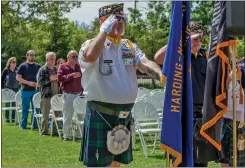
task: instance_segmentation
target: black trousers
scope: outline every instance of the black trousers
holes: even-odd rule
[[[204,163],[194,163],[194,167],[208,167],[208,162]]]
[[[203,147],[204,147],[202,143],[198,142],[195,138],[195,135],[194,138],[194,147],[193,151],[194,157],[194,167],[206,167],[208,166],[208,162],[199,161],[202,160],[201,156],[202,157],[203,157],[201,153],[202,153],[204,149]],[[202,106],[195,106],[194,104],[194,111],[193,109],[194,117],[193,115],[194,119],[194,127],[196,123],[196,119],[201,119],[202,117]],[[200,160],[198,158],[197,160],[199,153],[200,155]],[[197,150],[197,146],[200,150],[200,151]],[[200,127],[202,125],[198,126]],[[199,130],[198,128],[198,133],[199,131]]]

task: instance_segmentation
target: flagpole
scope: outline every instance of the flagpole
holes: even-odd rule
[[[166,151],[167,156],[166,157],[166,167],[170,167],[170,155],[168,151]]]
[[[231,51],[232,59],[232,89],[233,105],[233,165],[231,166],[236,167],[237,167],[237,126],[236,121],[237,121],[236,104],[236,95],[235,91],[236,83],[236,49],[234,45],[231,46],[232,52]]]

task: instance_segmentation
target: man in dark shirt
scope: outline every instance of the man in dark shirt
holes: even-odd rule
[[[60,65],[59,69],[58,70],[58,81],[60,82],[61,86],[60,86],[63,92],[64,98],[63,114],[64,122],[63,126],[64,140],[71,140],[72,138],[72,118],[74,114],[73,103],[74,99],[80,95],[81,93],[82,95],[83,89],[81,83],[82,72],[78,63],[78,54],[76,51],[72,50],[68,53],[67,58],[67,62],[64,64]]]
[[[26,129],[27,125],[28,114],[30,103],[30,101],[32,105],[32,109],[34,109],[33,107],[32,98],[37,91],[36,92],[37,83],[36,76],[40,67],[40,65],[34,62],[35,52],[34,50],[29,50],[26,54],[26,62],[23,63],[19,66],[16,77],[17,81],[18,81],[22,84],[21,88],[22,106],[22,115],[21,126],[20,124],[21,129]],[[38,128],[36,120],[34,118],[34,128]]]
[[[55,66],[56,56],[57,55],[53,52],[48,52],[46,55],[46,64],[40,68],[40,69],[37,75],[37,80],[39,87],[40,85],[41,99],[40,106],[42,115],[43,115],[41,123],[41,135],[48,135],[49,133],[48,128],[49,112],[50,114],[51,104],[50,106],[51,97],[59,93],[59,88],[57,79],[57,70]],[[54,129],[54,134],[57,134],[57,129]]]
[[[194,111],[193,109],[194,117],[194,126],[197,120],[202,118],[202,109],[204,98],[204,94],[206,75],[208,53],[206,49],[201,48],[201,41],[203,37],[202,28],[201,23],[195,22],[190,22],[191,40],[191,48],[192,52],[191,59],[191,68],[192,66],[191,73],[192,80],[193,96],[193,103]],[[197,167],[204,167],[208,166],[208,162],[202,160],[206,160],[205,156],[202,155],[204,152],[206,144],[201,141],[195,139],[194,137],[194,166]],[[154,57],[155,61],[159,64],[163,64],[163,63],[167,48],[167,46],[164,46],[164,47],[158,50]],[[195,130],[198,132],[199,134],[199,130]]]

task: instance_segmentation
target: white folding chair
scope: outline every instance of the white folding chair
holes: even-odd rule
[[[39,92],[35,94],[32,99],[33,103],[34,112],[32,120],[31,129],[32,131],[33,127],[35,117],[36,118],[38,127],[39,133],[41,136],[41,131],[39,121],[42,117],[42,114],[41,113],[37,113],[37,109],[40,109],[41,95],[41,93]]]
[[[15,96],[16,94],[13,90],[9,89],[4,89],[1,91],[2,97],[2,103],[10,103],[15,102]],[[6,112],[8,110],[16,110],[16,106],[14,107],[2,107],[2,117],[4,125],[5,123],[5,114],[4,116],[3,111]],[[16,121],[16,117],[15,115],[15,119]]]
[[[86,101],[84,97],[85,96],[81,96],[77,97],[73,102],[74,112],[74,118],[75,126],[77,126],[79,130],[81,137],[82,139],[82,128],[81,128],[84,124],[84,120],[86,109]],[[75,139],[75,127],[73,130],[73,142]]]
[[[138,90],[137,94],[137,98],[144,96],[142,95],[150,94],[150,92],[147,88],[141,87],[139,87]]]
[[[16,115],[17,119],[15,123],[15,125],[17,125],[17,121],[18,121],[20,126],[21,122],[21,117],[22,111],[21,107],[22,105],[21,90],[17,92],[15,96],[16,108]],[[32,112],[32,108],[28,110],[30,111],[28,112]]]
[[[60,131],[58,126],[57,121],[63,121],[63,117],[57,117],[55,116],[55,112],[53,111],[63,111],[63,96],[62,94],[58,94],[54,96],[51,99],[51,111],[52,117],[51,128],[51,132],[50,136],[54,135],[53,134],[53,122],[55,122],[55,125],[60,138],[61,139],[62,139]]]
[[[138,133],[144,152],[145,157],[148,157],[147,148],[145,140],[143,135],[146,134],[155,134],[154,142],[153,147],[153,153],[155,150],[157,136],[161,131],[160,127],[160,123],[156,108],[152,102],[145,98],[141,98],[136,101],[133,108],[132,113],[135,120],[136,126],[136,133]],[[153,122],[151,121],[158,122],[158,123],[154,128],[153,126],[150,128],[145,128],[141,125],[139,124],[142,122]]]

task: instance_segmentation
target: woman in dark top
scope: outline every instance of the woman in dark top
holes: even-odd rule
[[[61,58],[57,60],[57,69],[58,69],[60,65],[64,64],[66,61],[62,58]]]
[[[3,70],[1,79],[2,83],[2,88],[7,88],[12,90],[16,92],[18,91],[18,83],[16,79],[16,70],[17,72],[16,63],[16,58],[14,57],[12,57],[8,59],[6,66],[7,67]],[[10,111],[6,110],[5,120],[9,123],[10,121],[9,116],[9,112]],[[12,110],[12,113],[11,118],[13,124],[15,121],[15,110]],[[13,108],[15,106],[15,102],[10,103],[6,103],[5,107],[10,107],[10,104],[11,104]]]
[[[57,60],[57,65],[56,63],[57,67],[57,72],[59,67],[59,66],[65,63],[66,61],[62,58],[61,58]],[[59,93],[62,94],[62,91],[60,87],[60,83],[58,81],[59,89]]]

